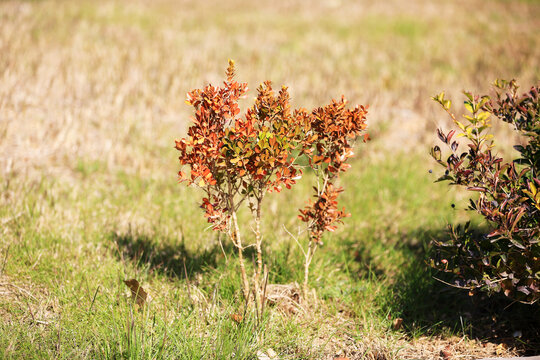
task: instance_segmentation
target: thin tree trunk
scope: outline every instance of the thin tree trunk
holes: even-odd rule
[[[255,241],[257,256],[257,262],[255,272],[254,281],[255,299],[258,312],[262,310],[261,290],[260,281],[263,268],[262,259],[262,240],[260,230],[261,206],[262,198],[257,200],[256,208],[255,227]]]
[[[236,213],[235,211],[232,211],[232,216],[231,214],[233,225],[233,244],[237,247],[238,251],[242,281],[244,298],[246,302],[249,297],[250,287],[245,268],[243,253],[243,248],[241,240],[241,237],[238,225]]]
[[[303,291],[304,299],[307,299],[308,293],[309,267],[313,258],[313,256],[317,248],[317,243],[311,238],[310,237],[308,248],[308,250],[305,257],[304,270],[304,276]]]

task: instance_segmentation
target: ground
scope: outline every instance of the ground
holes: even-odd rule
[[[437,359],[469,359],[491,356],[538,354],[540,347],[540,309],[455,289],[435,280],[442,277],[425,264],[430,241],[444,238],[447,225],[462,223],[471,218],[475,227],[487,226],[466,210],[468,194],[435,182],[441,170],[428,154],[429,146],[437,142],[435,128],[449,126],[447,117],[429,97],[444,90],[459,108],[462,89],[486,94],[495,78],[516,78],[523,88],[539,83],[540,3],[536,1],[333,1],[274,1],[266,3],[241,1],[4,1],[0,2],[0,221],[0,357],[17,359],[66,358],[122,358],[249,359],[275,356],[280,359]],[[237,260],[227,239],[208,229],[198,204],[201,193],[177,183],[178,162],[173,140],[184,136],[191,114],[184,97],[191,89],[222,82],[228,58],[236,60],[237,78],[252,89],[241,106],[249,107],[257,86],[266,79],[289,87],[294,107],[313,107],[345,95],[351,104],[369,105],[368,124],[372,141],[358,144],[351,170],[342,177],[343,204],[352,215],[337,232],[328,236],[314,260],[310,282],[313,293],[309,302],[294,304],[295,283],[302,281],[302,252],[289,233],[306,242],[296,211],[309,199],[311,173],[292,190],[269,196],[263,219],[266,262],[270,270],[269,283],[288,287],[287,301],[269,304],[262,321],[243,306]],[[137,278],[150,297],[140,312],[123,280]],[[507,155],[516,139],[503,124],[494,128],[499,153]],[[250,236],[250,217],[241,213],[245,238]]]

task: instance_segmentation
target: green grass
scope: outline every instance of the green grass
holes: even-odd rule
[[[328,343],[343,341],[344,334],[359,341],[365,337],[387,336],[397,342],[402,336],[451,335],[463,331],[458,318],[467,310],[454,302],[460,297],[434,281],[424,261],[427,245],[432,237],[443,238],[445,223],[457,219],[462,212],[450,206],[456,196],[442,185],[434,183],[421,158],[403,156],[392,161],[377,162],[363,156],[356,160],[353,169],[342,181],[346,190],[343,203],[353,215],[337,233],[327,237],[313,263],[310,283],[322,303],[305,314],[290,317],[269,306],[259,327],[253,313],[247,311],[245,323],[238,325],[229,318],[230,314],[243,312],[237,263],[230,245],[224,240],[225,256],[214,232],[202,230],[207,226],[196,204],[196,192],[176,183],[173,176],[153,180],[119,171],[113,174],[94,162],[79,161],[74,169],[79,176],[78,182],[44,181],[20,184],[4,181],[4,202],[0,210],[4,218],[14,217],[4,228],[2,255],[9,249],[3,275],[26,292],[14,290],[17,296],[0,299],[4,317],[0,325],[0,346],[2,358],[103,358],[150,359],[154,358],[217,359],[252,359],[258,351],[273,349],[283,358],[321,358]],[[310,177],[308,173],[298,190],[271,198],[283,211],[266,216],[263,226],[267,245],[266,260],[270,269],[270,283],[300,282],[302,257],[297,244],[276,224],[284,224],[295,230],[295,206],[300,206]],[[138,278],[154,299],[141,313],[128,299],[122,279]],[[440,297],[419,302],[419,298],[437,296],[441,291],[452,296],[444,310],[439,307]],[[405,327],[397,332],[390,329],[391,320],[403,316]],[[383,345],[386,356],[400,352],[389,340]],[[191,295],[184,274],[184,262],[188,273]],[[368,353],[373,342],[369,342],[363,350]],[[470,324],[465,324],[467,335],[472,331]],[[13,192],[25,195],[10,199]],[[325,319],[333,319],[334,324],[325,324]],[[457,202],[457,209],[464,207],[464,202]],[[410,165],[404,170],[403,161]]]

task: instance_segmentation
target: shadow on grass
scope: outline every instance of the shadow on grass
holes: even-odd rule
[[[170,238],[165,239],[158,236],[151,236],[144,234],[135,234],[131,232],[124,234],[118,234],[113,232],[110,236],[117,245],[119,253],[118,256],[136,262],[138,266],[147,267],[152,271],[179,278],[185,278],[185,273],[187,270],[188,276],[195,274],[204,272],[209,269],[217,267],[218,263],[224,258],[223,251],[218,240],[212,247],[195,251],[189,251],[186,247],[183,241],[179,242]],[[225,252],[230,253],[230,246],[223,244],[225,248]]]
[[[499,343],[514,347],[524,355],[540,355],[540,308],[539,304],[528,305],[511,301],[507,298],[497,294],[490,297],[480,292],[469,294],[468,290],[455,288],[440,281],[453,282],[452,278],[429,267],[426,262],[429,243],[434,239],[444,239],[448,236],[445,229],[435,231],[417,231],[407,234],[404,241],[398,249],[409,262],[400,273],[395,276],[390,296],[386,295],[386,299],[382,299],[385,310],[394,316],[403,318],[404,329],[411,336],[427,335],[432,336],[450,334]],[[415,244],[408,243],[406,239],[416,239]]]

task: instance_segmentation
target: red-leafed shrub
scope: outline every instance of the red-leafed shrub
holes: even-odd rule
[[[338,224],[342,222],[342,218],[350,216],[344,209],[339,211],[337,199],[343,189],[334,185],[340,173],[347,170],[352,166],[346,162],[353,154],[353,142],[360,134],[364,133],[364,142],[369,138],[365,131],[367,126],[365,122],[367,111],[362,105],[351,109],[346,108],[346,101],[342,97],[341,101],[333,101],[330,105],[316,109],[308,116],[309,127],[304,145],[304,152],[309,159],[309,165],[315,172],[318,181],[315,187],[315,201],[310,202],[300,213],[299,218],[308,224],[309,238],[308,249],[305,255],[304,284],[303,283],[304,295],[307,291],[309,268],[312,259],[325,231],[334,231]]]
[[[436,146],[430,151],[436,161],[446,168],[445,174],[439,179],[464,187],[479,195],[470,201],[470,208],[483,216],[490,226],[489,232],[477,237],[466,227],[451,228],[449,241],[435,244],[437,250],[433,264],[440,269],[455,273],[459,285],[491,292],[502,292],[508,297],[527,303],[535,303],[540,297],[540,106],[539,87],[534,87],[520,96],[516,82],[496,81],[496,98],[474,96],[466,92],[465,106],[469,113],[461,122],[450,112],[450,102],[441,94],[434,98],[449,114],[459,131],[453,130],[446,134],[438,130],[439,139],[449,148],[450,155],[444,161],[440,147]],[[506,162],[493,151],[492,135],[487,133],[493,116],[508,123],[522,135],[526,145],[515,145],[520,154],[520,158]],[[467,146],[463,152],[455,139],[458,135],[466,138]]]
[[[276,93],[269,82],[263,83],[258,89],[258,94],[254,104],[242,117],[237,102],[247,92],[247,84],[234,81],[234,63],[230,61],[226,74],[227,78],[222,87],[209,86],[189,92],[187,103],[194,107],[195,115],[186,137],[176,141],[176,148],[180,153],[180,165],[189,167],[189,173],[179,172],[179,181],[200,187],[205,195],[200,204],[213,228],[227,234],[238,251],[244,297],[247,302],[252,292],[259,310],[262,303],[263,274],[262,239],[260,224],[265,194],[273,191],[280,192],[283,187],[290,189],[303,174],[298,160],[308,156],[310,165],[325,173],[325,183],[317,195],[319,205],[326,201],[326,205],[319,207],[312,215],[309,211],[305,213],[306,219],[315,219],[310,226],[318,242],[324,229],[331,230],[334,223],[342,217],[342,212],[336,212],[335,198],[340,190],[335,190],[331,182],[338,172],[348,169],[345,162],[352,154],[350,139],[365,128],[365,110],[361,107],[346,111],[344,100],[309,113],[305,109],[291,110],[287,88],[283,87]],[[246,243],[241,237],[236,211],[243,205],[247,205],[253,215],[255,224],[254,239]],[[257,258],[252,281],[248,279],[244,258],[244,249],[252,245],[256,248]]]

